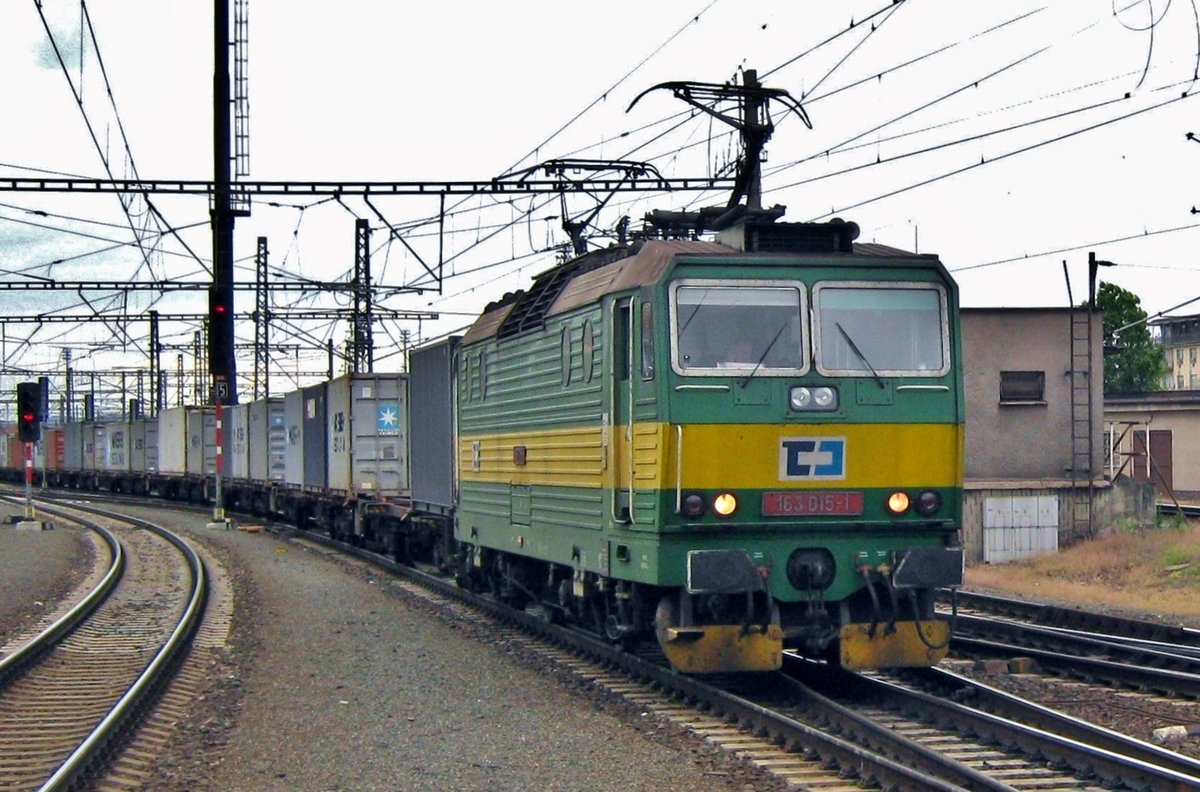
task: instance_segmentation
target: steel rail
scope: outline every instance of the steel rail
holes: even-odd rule
[[[110,555],[109,569],[91,591],[59,618],[10,654],[0,659],[0,688],[4,687],[17,675],[27,668],[86,620],[109,595],[123,576],[126,561],[123,547],[114,535],[104,527],[97,524],[84,524],[88,528],[100,535],[109,547]],[[14,502],[18,499],[4,496],[2,500]]]
[[[173,663],[186,648],[200,624],[208,594],[207,576],[203,563],[189,543],[181,537],[162,527],[141,519],[79,504],[70,504],[70,509],[118,520],[152,532],[174,545],[186,559],[192,576],[192,584],[184,610],[172,632],[137,678],[92,731],[54,772],[40,788],[40,792],[60,792],[74,787],[84,775],[93,769],[121,732],[128,727],[164,680]],[[42,506],[44,512],[66,517],[68,513]]]
[[[1068,738],[1167,769],[1192,778],[1200,785],[1200,760],[1161,747],[1086,721],[1014,695],[946,669],[931,668],[915,670],[909,673],[923,684],[935,689],[937,696],[944,700],[969,700],[973,707]]]
[[[957,595],[959,608],[1006,615],[1040,625],[1074,629],[1103,634],[1200,647],[1200,630],[1145,620],[1058,606],[1039,602],[960,590]],[[950,592],[943,591],[938,594],[942,602],[949,602]]]

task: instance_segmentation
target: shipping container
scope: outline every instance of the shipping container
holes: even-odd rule
[[[287,429],[285,417],[285,406],[282,398],[274,397],[255,401],[249,405],[249,478],[255,481],[283,481],[285,477],[285,448],[287,440]]]
[[[130,424],[130,471],[138,473],[156,473],[158,469],[158,418],[140,418],[133,420]]]
[[[45,450],[45,467],[49,470],[62,470],[65,464],[65,430],[61,427],[43,427],[42,434],[42,444]]]
[[[12,432],[5,431],[0,439],[3,444],[6,465],[19,471],[24,471],[26,459],[26,443],[20,441],[14,427]],[[44,469],[45,458],[44,449],[46,430],[43,426],[42,431],[43,440],[31,446],[33,469],[36,474]],[[35,474],[34,481],[38,480]]]
[[[250,404],[240,404],[222,408],[222,426],[226,451],[222,473],[232,479],[244,480],[251,478],[250,467],[251,446],[250,437]],[[254,454],[263,453],[262,449],[254,448]]]
[[[326,385],[328,466],[327,483],[330,490],[374,494],[385,496],[407,495],[409,491],[409,472],[407,456],[407,374],[361,374],[338,377]]]
[[[305,487],[322,489],[327,486],[326,421],[326,383],[302,388],[303,400],[303,468],[304,472],[303,483]]]
[[[411,475],[411,489],[414,506],[421,509],[446,512],[454,508],[455,470],[454,391],[456,359],[459,337],[453,336],[440,342],[412,350],[409,354],[409,390],[408,409],[409,459]]]
[[[80,441],[82,445],[81,456],[81,469],[85,471],[93,472],[97,470],[96,460],[97,454],[95,438],[96,426],[96,421],[86,421],[81,426],[80,437]]]
[[[6,432],[3,439],[4,447],[5,463],[7,467],[19,470],[24,469],[25,455],[24,444],[18,438],[15,432],[10,433]]]
[[[297,390],[284,395],[285,436],[284,457],[284,481],[288,486],[303,487],[304,483],[303,421],[304,409],[302,391]]]
[[[123,422],[96,422],[93,427],[95,466],[98,471],[119,472],[128,472],[130,468],[129,442],[130,438],[130,424]]]
[[[84,425],[76,422],[67,424],[64,428],[64,464],[63,469],[71,471],[80,471],[84,469],[83,461],[84,453]]]
[[[210,407],[185,407],[187,448],[186,471],[188,475],[197,476],[215,475],[217,451],[215,410]]]
[[[158,432],[158,467],[161,474],[181,476],[187,473],[187,449],[188,451],[186,413],[189,408],[183,407],[167,408],[160,412],[157,420]]]

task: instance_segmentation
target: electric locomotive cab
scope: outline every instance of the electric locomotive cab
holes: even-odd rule
[[[875,249],[864,251],[677,258],[664,284],[669,320],[668,417],[676,432],[675,508],[660,537],[665,555],[674,555],[684,570],[680,588],[665,595],[656,613],[656,633],[670,661],[687,672],[778,668],[783,645],[854,668],[934,665],[947,651],[950,625],[932,612],[935,589],[961,584],[962,555],[958,543],[961,503],[963,414],[954,284],[936,258]]]

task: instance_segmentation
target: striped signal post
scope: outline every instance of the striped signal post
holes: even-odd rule
[[[217,376],[214,391],[215,433],[216,452],[215,457],[215,479],[213,513],[212,521],[206,526],[210,528],[218,528],[231,529],[233,525],[226,515],[223,505],[222,481],[224,462],[224,439],[223,422],[224,402],[226,401],[228,384],[224,378]]]

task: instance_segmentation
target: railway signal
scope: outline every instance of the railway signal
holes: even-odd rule
[[[41,395],[42,388],[38,382],[23,382],[17,384],[18,438],[21,442],[37,443],[40,439],[40,432],[42,416]]]

